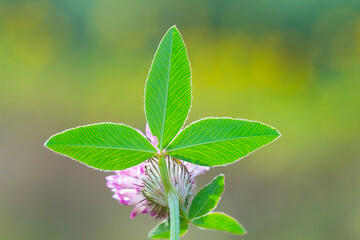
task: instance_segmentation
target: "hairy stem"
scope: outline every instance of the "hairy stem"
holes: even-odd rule
[[[160,174],[167,194],[168,200],[168,205],[170,213],[170,240],[179,240],[180,230],[180,224],[179,205],[179,201],[174,191],[170,182],[168,170],[166,161],[165,156],[160,155],[162,156],[159,156],[159,162]]]

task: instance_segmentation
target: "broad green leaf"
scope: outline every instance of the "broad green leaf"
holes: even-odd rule
[[[205,186],[197,193],[192,202],[189,209],[189,213],[188,215],[189,219],[191,219],[196,218],[205,214],[209,212],[214,209],[217,205],[224,190],[224,175],[219,175],[209,184]]]
[[[240,223],[239,223],[233,218],[223,213],[218,213],[214,212],[216,213],[210,213],[198,218],[192,220],[192,223],[197,226],[203,228],[208,229],[212,229],[216,230],[229,232],[229,233],[241,235],[242,234],[246,234],[246,231]]]
[[[177,28],[173,25],[167,32],[161,41],[153,60],[152,64],[146,84],[145,95],[145,108],[146,118],[150,127],[152,134],[158,138],[160,150],[164,149],[176,135],[184,124],[189,112],[191,104],[191,75],[190,66],[185,46],[181,36]]]
[[[219,166],[232,163],[247,155],[261,147],[266,145],[278,138],[280,134],[277,130],[270,126],[259,122],[228,118],[206,118],[193,123],[181,131],[171,143],[167,149],[168,154],[176,158],[190,162],[198,165],[207,166]]]
[[[156,154],[156,150],[143,135],[136,130],[128,126],[122,124],[108,123],[99,123],[70,129],[54,135],[45,144],[45,146],[56,152],[72,158],[94,168],[105,170],[122,170],[137,165],[150,158]]]
[[[164,220],[157,225],[149,232],[148,236],[149,238],[158,239],[169,239],[170,237],[170,225],[168,220]],[[188,223],[184,218],[180,217],[180,236],[182,236],[187,232],[188,228]]]

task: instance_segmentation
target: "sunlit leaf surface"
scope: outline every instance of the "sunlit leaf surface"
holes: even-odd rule
[[[210,213],[200,217],[192,220],[193,224],[199,227],[207,229],[212,229],[216,230],[229,232],[229,233],[241,235],[246,233],[246,231],[240,223],[239,223],[233,218],[223,213]]]
[[[176,158],[200,165],[207,166],[218,166],[232,163],[249,154],[257,149],[270,143],[280,136],[279,132],[272,127],[259,122],[227,118],[206,118],[193,123],[180,132],[179,134],[169,146],[167,150],[170,155]]]
[[[190,66],[185,46],[181,36],[177,28],[174,26],[168,30],[163,38],[156,52],[146,84],[145,97],[145,110],[147,120],[152,132],[159,139],[159,148],[164,149],[176,135],[183,125],[188,115],[191,104],[191,78]]]
[[[108,123],[99,123],[70,129],[52,136],[44,145],[50,149],[58,153],[65,155],[81,162],[87,165],[98,169],[107,170],[122,170],[139,164],[156,154],[156,150],[145,137],[136,130],[128,126],[122,124]]]
[[[205,214],[209,212],[214,209],[217,205],[224,190],[224,175],[219,175],[210,183],[202,188],[195,196],[193,200],[189,209],[189,213],[188,215],[189,219],[191,219],[196,218]]]

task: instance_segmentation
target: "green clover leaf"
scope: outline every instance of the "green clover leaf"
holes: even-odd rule
[[[223,213],[213,212],[215,213],[209,213],[205,215],[195,219],[193,219],[192,223],[200,228],[217,230],[221,231],[225,231],[230,233],[239,235],[246,234],[246,230],[244,229],[240,223],[239,223],[233,218]]]
[[[124,124],[104,123],[89,125],[67,130],[52,136],[45,144],[49,149],[72,158],[92,167],[103,170],[120,170],[134,166],[158,154],[164,155],[168,154],[178,159],[199,165],[208,166],[218,166],[230,164],[277,139],[280,135],[279,131],[268,125],[253,121],[228,118],[205,118],[193,123],[181,130],[188,115],[191,105],[191,73],[185,45],[177,28],[173,26],[167,32],[161,41],[156,53],[146,82],[145,97],[145,109],[146,117],[152,133],[158,140],[158,145],[154,146],[138,131]]]

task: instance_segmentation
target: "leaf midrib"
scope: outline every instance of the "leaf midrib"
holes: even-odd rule
[[[162,131],[160,137],[161,135],[160,143],[159,145],[160,151],[163,150],[164,138],[165,125],[166,121],[167,105],[167,101],[169,93],[169,87],[170,75],[171,65],[172,51],[174,35],[174,29],[171,30],[173,30],[171,38],[170,53],[170,60],[168,65],[168,69],[166,91],[165,101],[164,112],[164,116],[163,121],[164,121],[162,125]]]
[[[108,149],[123,150],[136,151],[141,152],[156,153],[156,151],[152,152],[152,151],[137,149],[127,148],[113,147],[99,146],[93,145],[95,146],[89,146],[77,144],[46,144],[48,147],[56,145],[57,146],[73,146],[85,148],[91,148]]]
[[[166,152],[170,152],[183,149],[194,147],[202,145],[205,145],[214,143],[227,141],[238,140],[245,138],[263,137],[268,136],[280,136],[275,134],[274,134],[271,134],[267,135],[261,135],[247,136],[235,138],[222,139],[222,140],[209,141],[204,143],[192,144],[183,147],[171,149]]]

